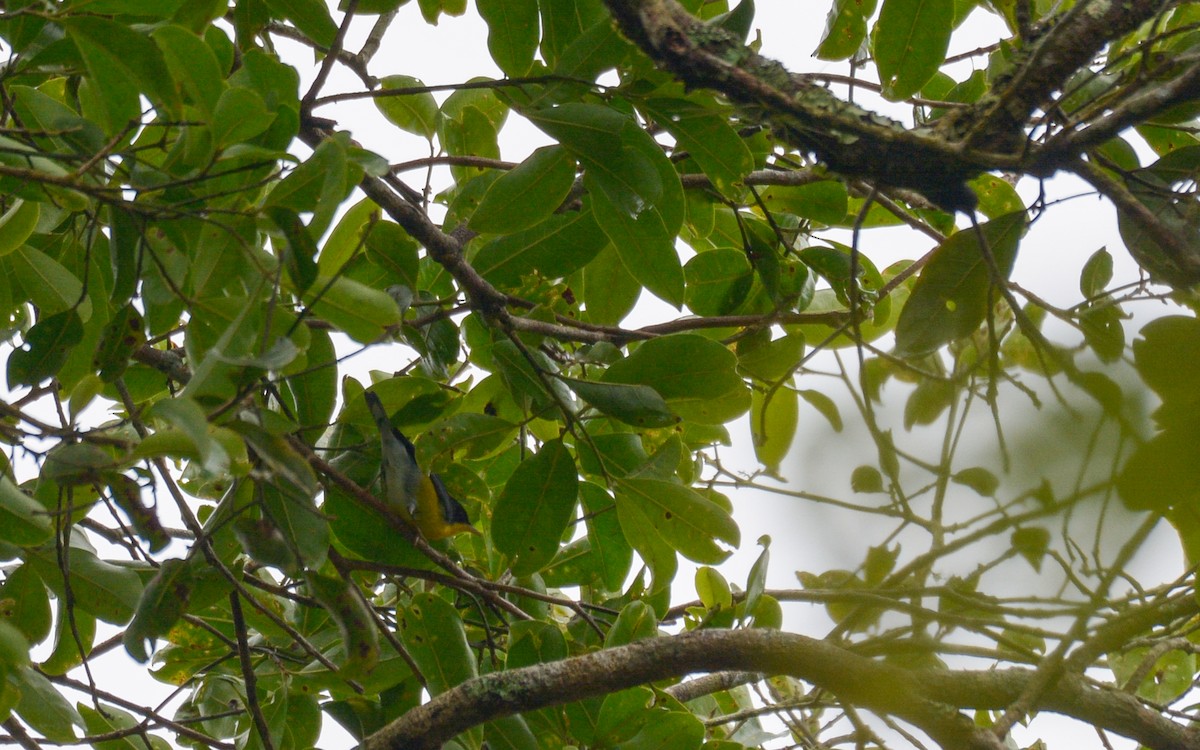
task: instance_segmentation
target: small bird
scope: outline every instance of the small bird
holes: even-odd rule
[[[465,509],[448,491],[437,473],[425,474],[418,466],[413,445],[406,436],[393,426],[382,403],[376,394],[368,391],[363,395],[380,432],[381,446],[381,473],[386,501],[404,518],[413,523],[424,537],[430,540],[438,540],[462,533],[481,534],[471,524]]]

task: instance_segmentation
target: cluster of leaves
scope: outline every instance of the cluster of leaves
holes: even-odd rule
[[[1148,294],[1146,284],[1113,288],[1111,255],[1101,250],[1084,266],[1076,308],[1020,303],[1006,284],[1030,219],[1010,182],[982,173],[967,185],[986,220],[968,228],[912,191],[881,191],[828,172],[811,155],[713,91],[689,90],[623,34],[601,0],[478,0],[492,58],[506,79],[466,81],[441,98],[414,75],[371,76],[372,58],[403,0],[347,0],[335,15],[321,0],[29,0],[5,5],[0,35],[12,55],[0,76],[5,130],[0,135],[0,312],[6,317],[8,387],[28,393],[3,405],[3,434],[23,458],[0,475],[0,712],[54,743],[166,747],[162,731],[193,747],[304,748],[315,745],[324,713],[362,741],[471,679],[654,639],[665,622],[691,629],[780,629],[785,600],[825,603],[837,643],[895,667],[944,669],[960,632],[990,664],[1051,664],[1088,632],[1133,545],[1114,560],[1063,558],[1044,525],[1063,510],[1118,489],[1130,507],[1166,514],[1197,551],[1194,362],[1200,335],[1190,315],[1151,322],[1132,349],[1139,376],[1161,397],[1160,433],[1135,451],[1119,479],[1057,495],[1048,485],[1007,498],[989,467],[954,465],[953,438],[934,463],[917,460],[876,416],[889,380],[906,384],[902,428],[942,423],[955,436],[973,399],[999,410],[997,390],[1029,372],[1064,378],[1104,406],[1100,421],[1128,436],[1137,431],[1115,379],[1079,362],[1119,363],[1126,353],[1123,304]],[[838,432],[845,420],[833,398],[808,384],[810,356],[855,346],[861,379],[842,373],[875,444],[848,484],[868,500],[840,506],[928,533],[924,554],[890,544],[863,549],[860,568],[800,574],[804,591],[766,590],[767,550],[740,587],[717,567],[743,542],[728,489],[757,485],[716,460],[733,420],[749,419],[757,461],[778,475],[807,408]],[[848,724],[860,740],[871,731],[835,686],[780,678],[755,695],[744,681],[697,695],[607,683],[594,674],[595,695],[559,707],[519,706],[457,736],[459,747],[611,746],[734,749],[770,740],[752,711],[755,700],[779,704],[793,736],[812,738]],[[835,0],[818,54],[825,59],[873,58],[884,97],[915,102],[922,128],[988,96],[1020,61],[1028,27],[1059,18],[1047,4],[890,0],[875,2]],[[1087,155],[1096,181],[1113,187],[1126,244],[1152,276],[1180,285],[1191,280],[1187,256],[1164,251],[1159,232],[1194,236],[1198,140],[1174,111],[1136,130],[1160,158],[1146,168],[1117,132]],[[430,543],[381,499],[379,433],[362,396],[369,388],[482,532]],[[1158,27],[1115,40],[1109,65],[1064,93],[1053,122],[1094,122],[1142,80],[1139,65],[1192,37],[1196,7],[1182,4]],[[122,628],[121,646],[162,681],[189,690],[173,717],[93,689],[91,703],[70,704],[61,688],[89,688],[70,674],[108,649],[104,623]],[[447,169],[451,182],[436,195],[405,183],[396,156],[363,149],[345,124],[323,116],[346,98],[373,98],[383,121],[426,142],[434,155],[408,165]],[[1121,686],[1161,705],[1185,694],[1196,664],[1184,647],[1123,650],[1124,641],[1095,636]],[[1072,594],[1035,608],[984,593],[987,571],[1013,556],[1038,570],[1048,558],[1067,570]],[[941,73],[951,32],[972,12],[999,12],[1015,32],[964,82]],[[906,225],[933,238],[929,256],[881,268],[836,232]],[[754,4],[685,1],[721,45],[749,38]],[[1010,534],[1002,554],[955,578],[937,565],[973,540]],[[516,163],[501,161],[500,131],[518,117],[553,141]],[[643,293],[690,314],[637,328],[623,326]],[[299,40],[317,53],[315,82],[304,92],[296,62],[280,58],[277,40]],[[947,493],[964,489],[994,504],[962,521],[942,515]],[[1080,330],[1078,349],[1049,344],[1038,327],[1048,312]],[[697,602],[676,602],[681,558],[696,564]],[[466,11],[464,1],[420,0],[429,24]],[[348,348],[375,350],[391,371],[353,370]],[[1163,588],[1119,603],[1150,612],[1176,591]],[[358,77],[361,91],[326,93],[334,68]],[[980,726],[1012,727],[1004,702],[976,718]],[[361,52],[346,50],[348,31],[362,20],[371,28]],[[1036,620],[1073,615],[1070,637]]]

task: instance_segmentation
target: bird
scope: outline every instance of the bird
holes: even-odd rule
[[[392,425],[386,410],[378,396],[369,390],[363,395],[380,433],[381,449],[381,476],[386,502],[406,520],[413,524],[426,539],[433,541],[447,538],[460,533],[481,534],[471,523],[463,506],[450,494],[438,474],[423,472],[417,464],[414,446],[406,436]]]

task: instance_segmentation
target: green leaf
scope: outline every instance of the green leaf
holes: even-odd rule
[[[916,388],[909,396],[905,404],[904,415],[904,424],[906,431],[916,424],[925,425],[932,424],[954,403],[958,395],[958,390],[953,383],[942,380],[929,378],[921,380]]]
[[[296,290],[302,293],[309,288],[318,276],[318,267],[315,259],[317,251],[316,245],[312,235],[299,216],[294,210],[281,206],[268,206],[264,210],[267,215],[283,234],[284,239],[283,246],[279,251],[284,267]]]
[[[727,248],[719,248],[698,254],[688,262],[684,269],[686,284],[685,301],[689,308],[699,316],[717,316],[731,314],[744,302],[753,284],[754,272],[744,251]]]
[[[387,221],[379,221],[373,225],[366,239],[367,257],[388,272],[388,280],[415,290],[419,287],[418,278],[419,269],[418,246],[415,240],[396,223]],[[337,271],[333,268],[329,275]]]
[[[944,61],[954,20],[954,0],[884,0],[873,38],[874,59],[878,68],[884,95],[894,101],[906,99],[920,90],[932,77]]]
[[[633,601],[624,606],[610,629],[605,639],[605,647],[609,648],[635,642],[635,641],[658,636],[658,620],[653,609],[642,601]]]
[[[0,617],[0,674],[8,674],[15,668],[21,668],[29,664],[29,655],[30,645],[20,630]]]
[[[1050,539],[1050,532],[1044,528],[1036,527],[1021,527],[1013,531],[1010,541],[1012,548],[1028,561],[1035,570],[1040,572],[1042,561],[1048,550]]]
[[[89,653],[94,643],[96,627],[96,619],[88,613],[72,607],[70,611],[64,601],[59,598],[57,605],[53,651],[38,666],[40,671],[50,676],[57,676],[65,674],[83,662],[83,654]]]
[[[360,592],[351,591],[352,583],[340,577],[330,577],[307,571],[304,579],[310,592],[336,624],[344,657],[339,667],[339,674],[346,679],[357,679],[370,674],[379,661],[378,628]]]
[[[568,378],[561,378],[580,398],[606,415],[636,427],[648,428],[669,426],[679,421],[659,394],[650,386],[605,383]]]
[[[333,277],[348,265],[357,253],[364,250],[368,232],[373,232],[380,223],[380,208],[369,198],[364,198],[344,213],[327,238],[321,249],[317,262],[320,273]],[[394,244],[386,243],[388,251],[403,257],[411,239],[397,225],[391,224],[392,230],[382,230],[389,232],[397,230]],[[408,286],[415,289],[417,259],[414,246],[412,255],[411,273],[406,276],[413,280]]]
[[[528,73],[533,63],[534,54],[538,46],[539,34],[538,3],[534,0],[477,0],[476,7],[488,26],[488,48],[495,63],[508,77],[520,77]]]
[[[224,77],[215,54],[210,46],[196,34],[178,25],[165,25],[154,30],[150,35],[157,44],[173,77],[191,102],[207,115],[211,117],[225,88]]]
[[[110,135],[122,132],[130,122],[141,121],[141,108],[137,94],[144,93],[166,118],[178,118],[182,111],[178,91],[159,47],[147,36],[134,30],[131,26],[97,16],[73,16],[60,21],[79,50],[89,74],[89,79],[96,89],[93,100],[101,106],[101,123]]]
[[[771,541],[770,536],[766,535],[759,538],[758,543],[764,548],[752,566],[747,579],[744,607],[746,612],[753,612],[766,589],[766,580],[770,559],[769,549]]]
[[[632,310],[640,295],[642,287],[626,268],[616,250],[610,243],[571,281],[578,296],[584,303],[586,320],[595,324],[612,325],[620,323]]]
[[[619,591],[626,579],[632,562],[632,549],[621,528],[613,499],[604,488],[589,482],[582,482],[579,487],[580,495],[587,520],[587,537],[592,551],[598,562],[599,573],[606,590]]]
[[[590,202],[598,222],[611,241],[617,254],[628,273],[652,293],[678,308],[683,304],[685,280],[683,271],[674,245],[675,235],[664,222],[663,213],[656,208],[644,210],[635,218],[601,197]],[[591,182],[585,173],[585,187]]]
[[[537,739],[531,731],[524,718],[518,715],[513,715],[494,720],[484,725],[484,735],[487,741],[486,746],[498,750],[538,750],[540,746]]]
[[[129,655],[140,663],[146,663],[151,656],[147,648],[147,641],[153,647],[155,640],[166,635],[187,610],[187,605],[193,591],[192,569],[184,559],[169,559],[164,561],[155,575],[147,584],[139,599],[132,620],[123,633],[122,640]]]
[[[611,28],[612,24],[602,4],[596,0],[569,1],[554,0],[538,3],[541,19],[542,36],[541,43],[542,55],[549,65],[554,65],[567,48],[587,30],[594,28],[601,22]]]
[[[376,107],[390,122],[403,130],[432,140],[438,129],[441,116],[438,105],[432,94],[426,90],[418,93],[376,96],[374,100]],[[381,79],[382,89],[424,89],[425,85],[420,79],[403,75],[392,75]]]
[[[702,424],[722,424],[746,412],[750,406],[750,391],[735,370],[736,358],[728,349],[709,339],[693,334],[675,334],[643,342],[630,356],[612,365],[602,378],[604,382],[647,385],[658,392],[674,412],[684,419]]]
[[[566,386],[552,376],[558,372],[557,365],[538,349],[527,349],[523,352],[515,343],[509,340],[502,340],[492,347],[492,355],[496,369],[513,395],[523,407],[531,407],[537,411],[550,409],[560,404],[570,404],[571,398]]]
[[[98,372],[100,380],[105,383],[112,383],[126,371],[134,354],[146,341],[144,326],[145,322],[137,308],[131,302],[123,305],[115,312],[105,327],[92,362],[94,369]]]
[[[77,606],[104,621],[118,625],[128,622],[137,606],[143,589],[140,577],[135,570],[105,562],[88,550],[72,546],[67,556],[71,580],[71,588]],[[44,546],[30,551],[27,561],[31,562],[48,587],[59,596],[65,595],[61,562],[57,552],[52,547]]]
[[[757,391],[753,392],[751,416],[751,430],[756,456],[770,474],[778,474],[780,464],[787,455],[794,438],[798,421],[798,397],[795,391],[785,386],[775,390],[768,395]]]
[[[19,198],[13,200],[11,206],[0,218],[0,257],[11,253],[21,246],[33,233],[37,225],[40,214],[40,203],[25,201]]]
[[[74,308],[43,318],[25,333],[25,344],[28,348],[13,349],[9,357],[7,367],[7,378],[10,386],[28,385],[32,387],[57,374],[65,363],[73,348],[83,337],[83,326]]]
[[[988,312],[989,290],[994,283],[1003,281],[993,279],[980,247],[978,234],[970,229],[964,229],[950,236],[934,253],[914,287],[900,315],[896,328],[896,355],[903,357],[912,357],[926,354],[949,342],[972,334],[984,320]],[[1025,221],[1024,212],[1008,215],[981,225],[980,229],[995,261],[999,273],[1006,279],[1012,268]]]
[[[261,95],[253,89],[239,86],[232,86],[222,92],[214,106],[211,123],[212,136],[215,147],[224,148],[234,144],[246,142],[266,131],[276,119],[277,113],[268,109]]]
[[[263,484],[260,488],[263,511],[287,541],[289,549],[298,554],[301,562],[309,569],[318,569],[324,564],[330,541],[330,531],[327,521],[311,501],[279,490],[276,486]]]
[[[327,4],[322,0],[262,0],[274,16],[289,20],[308,38],[322,47],[329,47],[333,42],[337,32],[337,27],[330,15]]]
[[[730,551],[719,546],[715,541],[719,540],[735,547],[740,543],[740,533],[737,525],[726,511],[691,489],[671,482],[654,479],[616,478],[616,498],[619,509],[622,505],[634,505],[646,516],[665,542],[689,559],[699,563],[716,564],[728,557]]]
[[[1165,430],[1147,442],[1137,447],[1122,468],[1116,483],[1118,493],[1127,507],[1134,510],[1148,510],[1164,514],[1171,506],[1183,506],[1196,503],[1200,497],[1200,463],[1196,460],[1195,447],[1200,437],[1199,431],[1190,423]]]
[[[469,220],[469,226],[479,233],[512,233],[532,226],[546,219],[558,209],[570,190],[575,178],[575,162],[562,147],[552,146],[538,149],[519,165],[493,182]]]
[[[323,233],[338,206],[354,186],[358,178],[348,179],[354,170],[348,168],[347,154],[342,138],[336,137],[325,138],[310,158],[298,166],[280,182],[276,184],[268,196],[265,207],[283,206],[299,213],[314,212],[309,227],[314,236]]]
[[[21,565],[9,573],[5,581],[0,584],[0,602],[4,602],[0,616],[19,629],[23,635],[32,646],[44,642],[51,632],[52,617],[48,591],[38,575],[30,565]]]
[[[47,315],[64,311],[79,305],[78,311],[80,320],[90,317],[90,302],[83,297],[83,286],[78,277],[63,265],[40,250],[24,244],[8,257],[12,273],[41,313]]]
[[[401,323],[401,312],[394,298],[386,293],[341,276],[330,280],[320,275],[306,296],[312,314],[327,321],[356,341],[363,343],[370,343],[381,337],[391,328]],[[315,294],[323,292],[318,299]]]
[[[851,487],[854,492],[861,493],[875,493],[884,491],[881,473],[875,467],[868,465],[860,465],[854,469],[851,475]]]
[[[1023,211],[1026,206],[1013,186],[1003,179],[991,174],[985,173],[967,182],[969,187],[973,190],[979,201],[978,210],[990,219],[994,219],[1008,214]]]
[[[733,605],[732,590],[728,582],[720,572],[709,566],[702,566],[697,569],[695,576],[695,589],[702,604],[709,610],[731,609]]]
[[[319,487],[314,469],[289,443],[284,437],[270,432],[256,424],[241,420],[228,423],[229,428],[243,437],[258,459],[262,469],[269,471],[268,475],[260,477],[260,481],[270,481],[285,491],[294,499],[309,500],[315,496]]]
[[[578,501],[578,479],[573,457],[560,441],[556,440],[544,444],[537,454],[521,463],[514,471],[496,502],[493,514],[492,537],[497,549],[514,559],[512,566],[515,575],[527,575],[543,568],[555,555]]]
[[[529,229],[493,239],[482,247],[476,256],[473,265],[485,279],[498,286],[515,286],[527,275],[535,271],[550,279],[562,277],[588,265],[608,243],[608,238],[601,230],[590,210],[553,215]]]
[[[1106,248],[1101,248],[1091,255],[1085,264],[1081,272],[1079,286],[1081,292],[1084,297],[1089,299],[1100,295],[1111,281],[1113,276],[1113,258]]]
[[[803,389],[798,391],[799,396],[823,415],[837,433],[843,429],[843,422],[838,407],[832,398],[819,391],[811,389]]]
[[[24,493],[6,475],[0,475],[0,540],[22,547],[31,547],[39,545],[47,541],[53,536],[54,528],[48,511],[38,502]]]
[[[411,604],[398,615],[400,633],[405,645],[427,681],[426,688],[431,696],[436,696],[477,675],[477,667],[463,628],[463,621],[458,612],[451,604],[433,593],[418,593],[412,597]]]
[[[286,386],[293,398],[293,412],[298,424],[309,429],[302,434],[311,445],[324,432],[336,404],[338,378],[337,357],[332,340],[328,332],[320,330],[312,330],[310,343],[306,353],[306,368],[300,372],[287,377]]]
[[[596,721],[595,732],[597,744],[612,746],[624,741],[636,734],[652,715],[649,710],[655,703],[654,692],[648,687],[640,686],[608,694],[604,699]]]
[[[620,746],[625,750],[665,750],[669,748],[688,749],[699,748],[704,739],[705,729],[704,724],[693,714],[683,711],[671,711],[654,715],[635,736]]]
[[[676,139],[679,148],[685,150],[711,180],[719,191],[730,197],[734,196],[734,188],[754,167],[754,160],[749,149],[725,117],[710,108],[685,100],[652,99],[641,104],[655,120]]]
[[[54,742],[72,744],[78,739],[74,727],[84,725],[82,718],[76,710],[46,677],[29,667],[22,667],[10,673],[10,677],[19,691],[21,697],[15,708],[16,714],[34,730]]]
[[[836,180],[822,180],[803,185],[791,186],[773,186],[762,192],[762,199],[769,208],[786,212],[827,225],[839,225],[847,220],[849,196],[845,185]]]
[[[859,51],[866,36],[867,21],[874,13],[877,0],[835,0],[827,16],[825,33],[815,53],[819,59],[832,61],[848,59]]]
[[[989,497],[994,497],[999,485],[999,480],[992,472],[982,467],[970,467],[954,473],[951,478],[954,482],[969,487],[982,496]]]
[[[763,330],[740,338],[736,347],[739,371],[765,382],[775,382],[795,369],[803,357],[804,349],[804,336],[792,333],[772,341],[770,329]]]
[[[135,731],[140,721],[131,714],[108,704],[101,704],[101,710],[97,710],[90,705],[80,702],[77,706],[89,735],[104,735],[116,732],[127,732],[125,736],[117,739],[93,743],[96,750],[169,750],[170,745],[159,737]]]
[[[1133,344],[1134,363],[1145,384],[1175,409],[1200,403],[1200,396],[1192,376],[1193,366],[1200,354],[1200,321],[1190,316],[1175,315],[1159,317],[1142,327],[1139,338]]]

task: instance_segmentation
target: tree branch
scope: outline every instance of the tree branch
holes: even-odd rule
[[[1036,677],[1036,671],[1021,668],[975,671],[905,670],[805,636],[766,630],[698,630],[675,636],[646,639],[636,643],[537,666],[485,675],[468,681],[402,716],[363,743],[364,750],[420,750],[434,748],[468,728],[511,714],[566,703],[631,687],[699,672],[743,671],[790,675],[834,693],[841,701],[905,720],[927,733],[946,749],[999,748],[998,738],[979,730],[957,708],[1002,709],[1014,701]],[[1200,741],[1200,732],[1173,722],[1118,690],[1098,687],[1076,674],[1065,674],[1037,700],[1033,708],[1070,716],[1154,748],[1190,748]]]

